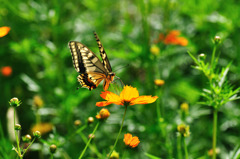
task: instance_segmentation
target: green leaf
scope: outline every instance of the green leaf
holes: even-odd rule
[[[146,156],[152,159],[162,159],[160,158],[155,156],[148,153],[145,153]]]
[[[240,145],[237,145],[231,153],[230,151],[230,159],[239,159],[240,157]]]

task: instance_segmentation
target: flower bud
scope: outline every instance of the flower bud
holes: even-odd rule
[[[180,106],[181,111],[187,113],[188,113],[189,107],[190,106],[186,103],[182,103]]]
[[[157,86],[161,86],[165,84],[165,81],[163,80],[158,79],[154,80],[155,85]]]
[[[35,131],[34,133],[33,131],[33,136],[37,138],[41,138],[41,133],[39,131]]]
[[[119,153],[118,153],[114,150],[111,155],[110,158],[111,159],[119,159]]]
[[[90,138],[94,139],[95,137],[95,135],[93,134],[89,134],[88,136],[89,140]]]
[[[11,106],[16,107],[20,106],[21,102],[18,98],[15,97],[11,99],[9,103],[10,105]]]
[[[214,39],[215,44],[219,44],[221,41],[221,40],[220,36],[215,36]]]
[[[81,124],[81,120],[75,120],[74,123],[75,126],[80,126]]]
[[[213,149],[210,149],[208,152],[209,157],[210,156],[213,156]],[[220,149],[218,148],[215,149],[216,154],[219,154],[220,153]]]
[[[32,139],[32,137],[28,134],[23,137],[22,138],[23,142],[26,142],[27,143],[31,141]]]
[[[105,119],[109,117],[110,115],[110,111],[109,113],[108,109],[104,108],[102,108],[98,114],[96,116],[97,119]]]
[[[150,51],[153,55],[158,56],[160,52],[159,46],[158,48],[156,45],[152,45],[154,46],[151,46]]]
[[[206,59],[206,55],[203,53],[202,53],[198,55],[198,60],[203,61]]]
[[[51,150],[49,151],[53,154],[56,152],[57,148],[57,146],[53,144],[52,144],[49,149]]]
[[[88,120],[88,124],[90,124],[94,122],[94,118],[93,117],[89,117]]]
[[[14,130],[21,130],[21,125],[19,124],[15,124],[14,128],[16,129]]]

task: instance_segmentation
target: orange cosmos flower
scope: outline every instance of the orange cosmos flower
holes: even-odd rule
[[[133,136],[129,133],[128,133],[124,135],[124,140],[123,140],[125,144],[126,145],[132,147],[130,148],[134,148],[137,147],[140,142],[138,137],[137,136],[131,137]]]
[[[2,67],[1,70],[2,75],[7,77],[11,75],[12,73],[12,68],[9,66],[4,66],[6,67]]]
[[[0,37],[5,37],[3,36],[7,35],[10,30],[10,27],[3,26],[5,27],[0,27]]]
[[[109,91],[102,92],[102,93],[100,96],[104,99],[108,101],[97,102],[96,105],[96,106],[100,107],[105,106],[112,104],[121,105],[126,105],[124,106],[139,104],[146,104],[155,102],[158,97],[157,96],[151,97],[153,96],[139,96],[139,93],[137,89],[130,86],[124,86],[124,88],[120,94],[120,96],[113,93]]]
[[[179,37],[180,33],[181,32],[177,30],[174,30],[170,31],[165,37],[162,33],[160,34],[159,35],[159,40],[157,41],[161,41],[165,44],[168,45],[173,44],[171,45],[176,45],[187,46],[188,42],[188,40],[187,39],[183,37]]]

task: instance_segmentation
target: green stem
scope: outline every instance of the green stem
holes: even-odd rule
[[[161,101],[159,98],[156,103],[157,104],[156,108],[158,121],[159,123],[161,118],[162,118],[161,111]],[[162,93],[160,89],[157,89],[158,93],[159,91],[159,96],[157,97],[161,97],[161,95]]]
[[[185,155],[185,159],[188,159],[188,153],[187,146],[185,140],[186,139],[185,136],[183,141],[184,143],[184,149]]]
[[[216,142],[217,134],[217,117],[218,113],[217,115],[218,112],[217,108],[214,108],[213,121],[213,141],[212,145],[213,153],[212,159],[216,159],[216,144],[217,140]]]
[[[27,148],[25,149],[22,156],[24,156],[24,155],[33,143],[34,142],[36,138],[34,136],[34,138]]]
[[[181,136],[182,136],[179,132],[177,135],[177,151],[178,159],[182,159],[182,154],[181,143],[181,138],[182,140]]]
[[[95,144],[90,144],[92,145],[89,145],[90,150],[96,154],[98,158],[102,158],[102,156],[99,152]],[[88,140],[86,136],[81,132],[79,132],[79,134],[83,140],[86,145],[88,141]]]
[[[68,141],[70,139],[77,134],[79,134],[81,132],[86,128],[87,128],[87,125],[85,125],[76,130],[73,134],[68,137]]]
[[[36,124],[40,124],[41,122],[41,117],[38,111],[40,110],[38,108],[36,111]]]
[[[53,159],[53,154],[51,152],[50,159]]]
[[[84,149],[79,157],[79,159],[81,159],[83,156],[90,143],[92,139],[92,137],[90,137]],[[92,133],[93,136],[96,131],[98,127],[100,122],[98,122],[95,127]]]
[[[214,69],[215,66],[214,65],[214,62],[216,51],[217,46],[215,45],[214,44],[213,52],[212,52],[211,65]]]
[[[16,142],[17,142],[18,155],[20,158],[21,159],[22,159],[23,154],[22,156],[21,153],[19,142],[18,134],[18,130],[15,130],[15,128],[16,120],[15,122],[16,118],[15,115],[16,117],[16,108],[14,108],[14,129],[13,129],[15,133]]]
[[[119,137],[121,133],[124,121],[126,115],[127,107],[129,106],[125,106],[125,109],[124,114],[122,120],[121,126],[117,137],[115,141],[114,145],[108,156],[108,159],[110,159],[111,155],[115,148],[117,144]]]

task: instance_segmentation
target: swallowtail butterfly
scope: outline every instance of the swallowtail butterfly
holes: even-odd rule
[[[88,88],[90,90],[95,89],[103,79],[104,81],[103,86],[105,91],[108,89],[109,85],[113,80],[115,75],[115,73],[113,72],[105,51],[102,44],[99,39],[99,38],[95,31],[94,33],[100,52],[101,57],[102,59],[102,63],[99,59],[92,51],[83,44],[79,42],[74,41],[70,41],[68,44],[71,51],[72,58],[75,69],[78,73],[80,73],[77,78],[82,87]]]

